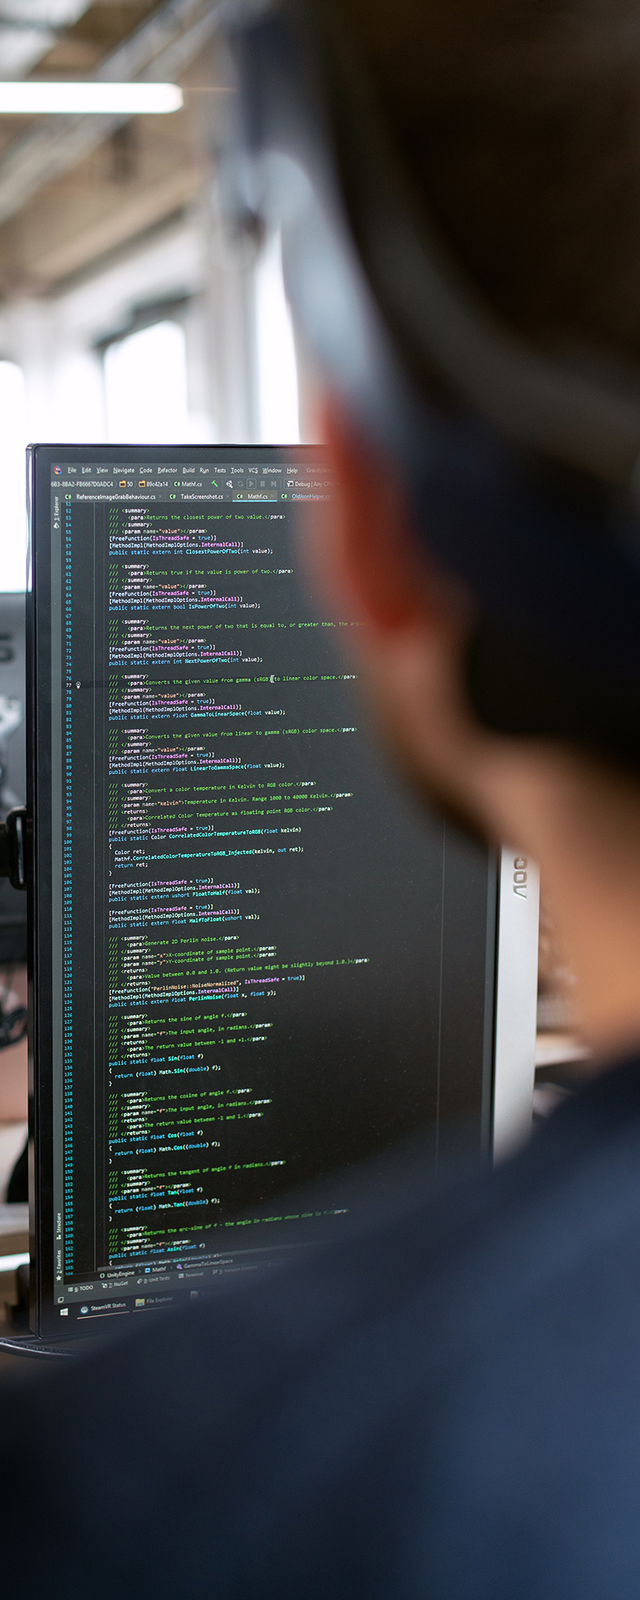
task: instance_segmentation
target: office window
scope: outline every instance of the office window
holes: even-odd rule
[[[0,477],[3,487],[3,513],[0,531],[0,592],[24,591],[26,578],[25,447],[27,440],[25,385],[22,369],[12,361],[0,359]]]
[[[293,444],[299,442],[299,402],[297,367],[291,318],[285,294],[282,270],[280,235],[276,234],[267,244],[258,265],[256,275],[256,340],[259,431],[260,442],[274,444]]]
[[[188,402],[186,341],[183,329],[175,320],[163,320],[108,345],[104,360],[107,437],[110,442],[170,443],[193,442]]]

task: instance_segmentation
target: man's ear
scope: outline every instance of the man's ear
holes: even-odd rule
[[[328,398],[322,412],[322,430],[331,455],[339,495],[324,526],[318,564],[320,581],[335,600],[347,605],[372,632],[387,634],[417,625],[436,627],[443,622],[443,611],[450,614],[451,597],[448,584],[436,572],[413,536],[406,500],[401,485],[388,461],[361,440],[337,405]]]

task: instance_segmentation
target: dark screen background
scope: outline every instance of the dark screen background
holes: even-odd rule
[[[428,1161],[435,1161],[442,1125],[463,1116],[480,1132],[491,966],[486,954],[492,878],[488,855],[417,811],[399,792],[365,729],[348,659],[337,647],[352,623],[330,623],[314,613],[298,581],[291,509],[278,505],[174,503],[111,505],[67,500],[63,518],[65,693],[65,1046],[66,1278],[181,1258],[263,1238],[266,1217],[272,1217],[280,1238],[308,1234],[314,1220],[282,1200],[290,1190],[382,1151],[395,1141],[422,1131]]]

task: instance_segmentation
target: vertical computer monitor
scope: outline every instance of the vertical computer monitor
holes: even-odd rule
[[[403,795],[368,731],[349,647],[354,619],[319,614],[300,576],[307,513],[332,501],[331,467],[320,448],[40,446],[31,449],[29,806],[33,824],[32,936],[34,1105],[33,1327],[41,1335],[81,1333],[214,1291],[222,1274],[282,1259],[345,1225],[345,1172],[408,1138],[418,1139],[432,1170],[452,1128],[464,1122],[477,1148],[490,1148],[496,1045],[497,859]]]

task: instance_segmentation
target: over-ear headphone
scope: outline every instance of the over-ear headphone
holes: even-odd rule
[[[403,473],[418,530],[433,553],[469,587],[477,604],[477,624],[468,649],[467,683],[475,710],[488,725],[507,733],[567,739],[640,767],[640,511],[640,470],[640,381],[576,361],[547,359],[503,326],[465,277],[404,170],[371,89],[331,10],[282,0],[276,5],[245,5],[229,26],[229,36],[238,94],[232,146],[223,171],[226,202],[239,227],[282,229],[285,282],[301,337],[334,392],[365,437],[388,453]]]

